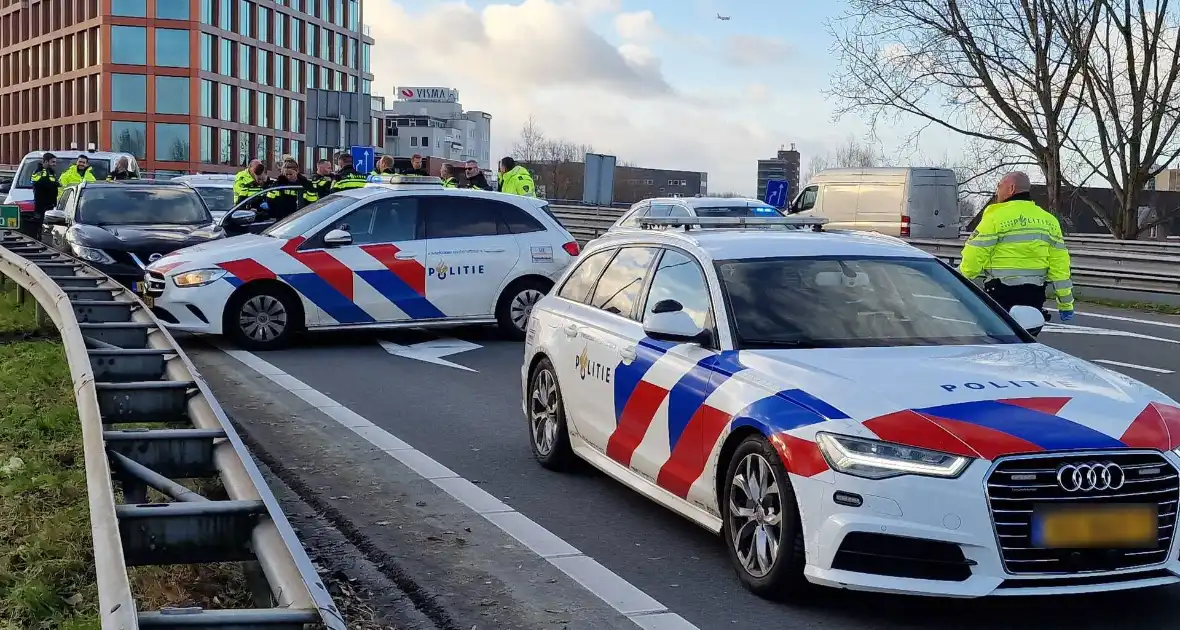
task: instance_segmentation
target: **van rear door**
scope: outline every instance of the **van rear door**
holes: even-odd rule
[[[909,182],[909,198],[907,211],[910,218],[910,233],[912,238],[943,239],[957,239],[959,235],[959,209],[957,180],[953,170],[937,168],[911,168]]]

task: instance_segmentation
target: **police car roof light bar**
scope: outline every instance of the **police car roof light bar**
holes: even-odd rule
[[[415,185],[441,187],[443,183],[441,178],[432,176],[410,175],[398,175],[372,174],[366,179],[367,183],[374,184],[397,185]]]
[[[644,218],[640,220],[640,226],[644,228],[659,227],[682,227],[688,230],[694,228],[727,228],[749,226],[780,226],[811,227],[818,230],[830,221],[824,217],[795,217],[786,216],[782,217],[680,217]]]

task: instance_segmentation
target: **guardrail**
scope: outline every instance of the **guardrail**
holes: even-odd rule
[[[1180,244],[1150,241],[1120,241],[1109,239],[1070,236],[1066,239],[1070,247],[1072,280],[1076,286],[1160,294],[1180,295]],[[552,205],[551,210],[573,236],[583,243],[602,235],[626,211],[618,208]],[[952,263],[959,261],[964,241],[952,239],[906,239],[910,244]]]
[[[322,581],[242,441],[204,381],[172,337],[137,297],[103,274],[32,239],[7,229],[0,231],[0,279],[12,280],[37,301],[39,321],[49,318],[60,332],[74,384],[82,433],[102,630],[134,630],[144,627],[303,629],[306,624],[319,624],[331,630],[347,628]],[[211,610],[192,608],[139,611],[127,575],[127,566],[218,563],[242,562],[253,591],[255,608]],[[211,500],[172,479],[219,479],[228,500]],[[148,503],[149,487],[170,501]]]

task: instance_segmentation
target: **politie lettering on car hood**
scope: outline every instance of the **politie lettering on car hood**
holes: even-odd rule
[[[881,439],[890,442],[986,459],[1012,454],[1054,450],[1144,448],[1167,450],[1180,446],[1180,407],[1166,395],[1130,378],[1040,344],[1001,344],[978,346],[946,346],[740,351],[739,362],[746,369],[738,373],[764,387],[795,387],[849,416],[814,428]]]

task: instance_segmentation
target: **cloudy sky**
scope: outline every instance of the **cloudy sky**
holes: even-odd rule
[[[832,121],[832,106],[823,93],[835,64],[824,22],[844,9],[839,0],[542,0],[417,0],[410,2],[367,0],[365,18],[377,42],[374,52],[375,93],[392,99],[395,85],[457,87],[463,107],[492,113],[493,156],[506,155],[528,117],[533,115],[547,136],[592,145],[595,150],[641,166],[708,171],[710,191],[754,194],[756,159],[772,156],[780,145],[795,143],[804,157],[834,148],[851,137],[863,137],[865,129],[857,119]],[[930,130],[922,138],[923,154],[957,153],[957,140]],[[899,129],[896,136],[881,138],[888,156],[908,129]],[[716,20],[716,14],[732,16],[729,21]]]

